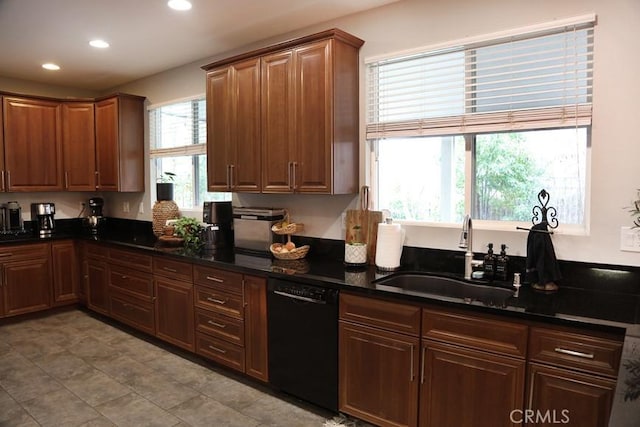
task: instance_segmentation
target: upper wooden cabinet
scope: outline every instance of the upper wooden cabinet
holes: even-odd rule
[[[94,191],[96,186],[95,139],[94,110],[94,102],[64,102],[62,106],[62,116],[63,130],[62,134],[64,163],[64,186],[67,191]]]
[[[208,73],[207,101],[209,130],[208,136],[209,188],[221,188],[223,183],[238,179],[225,187],[227,191],[256,191],[255,186],[249,188],[241,185],[240,169],[250,176],[256,171],[260,172],[259,188],[262,193],[306,193],[335,194],[356,193],[358,186],[358,85],[359,49],[363,41],[345,32],[334,29],[223,60],[203,67]],[[242,129],[243,137],[250,139],[232,167],[214,157],[222,155],[222,141],[233,141],[235,129]],[[232,78],[240,73],[234,66],[247,64],[249,59],[259,64],[259,84],[255,84],[253,70],[244,79]],[[231,87],[227,97],[221,95],[221,87]],[[260,165],[252,153],[257,153],[260,147]],[[237,85],[236,81],[244,81],[244,91]],[[260,103],[259,111],[255,109],[256,98]],[[241,113],[233,113],[241,107]],[[232,83],[223,83],[228,78]]]
[[[144,97],[120,94],[95,102],[95,135],[96,189],[102,191],[139,192],[144,190]]]
[[[207,123],[208,149],[207,153],[208,191],[235,191],[260,192],[260,169],[261,165],[260,150],[260,59],[250,59],[212,70],[207,73]]]
[[[18,192],[25,191],[114,191],[129,192],[144,191],[144,97],[120,94],[97,100],[59,100],[9,94],[3,94],[1,103],[0,162],[0,191]]]
[[[3,102],[4,154],[3,178],[5,191],[59,191],[63,189],[63,175],[61,107],[60,102],[40,99],[5,96]]]

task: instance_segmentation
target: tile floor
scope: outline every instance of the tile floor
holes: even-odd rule
[[[0,323],[0,426],[208,426],[283,426],[322,426],[330,414],[281,397],[275,397],[267,388],[236,376],[198,359],[188,360],[146,340],[140,335],[104,322],[81,310],[69,310],[17,321]]]

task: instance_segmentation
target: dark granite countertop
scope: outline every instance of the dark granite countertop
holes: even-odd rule
[[[139,237],[110,235],[109,237],[87,238],[109,244],[148,250],[154,253],[187,260],[196,264],[208,265],[250,274],[272,277],[308,284],[321,284],[329,287],[384,297],[397,297],[409,301],[435,304],[452,307],[466,307],[474,311],[506,315],[528,320],[594,328],[625,328],[640,323],[640,296],[632,294],[561,286],[558,292],[550,294],[537,292],[526,284],[521,287],[517,297],[511,297],[503,304],[495,304],[491,301],[471,300],[460,297],[450,297],[394,287],[378,283],[380,279],[390,275],[410,271],[405,269],[395,273],[381,272],[373,266],[357,269],[347,268],[342,261],[320,254],[311,253],[306,259],[291,261],[276,260],[269,257],[223,251],[212,253],[203,252],[196,254],[186,252],[182,249],[165,248],[157,245],[153,239],[145,241]],[[462,280],[461,276],[432,271],[433,274],[448,276]],[[509,287],[510,283],[499,283],[491,286]]]
[[[5,245],[20,243],[74,238],[145,250],[157,254],[185,260],[195,263],[228,269],[250,274],[272,277],[309,284],[321,284],[329,287],[385,297],[396,297],[409,301],[427,303],[452,307],[466,307],[470,310],[505,315],[523,319],[592,328],[626,328],[640,324],[640,295],[627,285],[613,289],[582,282],[580,286],[562,285],[557,293],[546,294],[535,291],[525,283],[521,288],[517,297],[511,297],[505,302],[484,301],[477,299],[437,295],[380,284],[380,279],[395,273],[381,272],[373,266],[357,269],[347,268],[341,260],[319,247],[303,260],[289,261],[276,260],[269,257],[225,251],[190,253],[182,249],[169,248],[158,245],[155,236],[146,231],[140,232],[120,228],[117,232],[103,233],[98,237],[78,228],[58,230],[52,237],[40,238],[31,234],[8,239],[0,239],[0,244]],[[600,281],[615,280],[617,275],[631,274],[635,280],[639,273],[634,267],[630,271],[600,268],[595,268]],[[444,273],[435,269],[426,269],[415,263],[405,266],[403,261],[403,271],[429,272],[461,279],[460,276]],[[498,283],[491,286],[509,287],[510,283]],[[580,277],[579,281],[584,282],[586,278]]]

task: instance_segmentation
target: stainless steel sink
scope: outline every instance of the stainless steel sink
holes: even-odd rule
[[[378,279],[373,282],[377,288],[389,287],[403,290],[407,293],[419,295],[424,294],[440,296],[461,300],[468,303],[476,301],[482,302],[483,304],[495,306],[506,306],[508,301],[514,294],[514,290],[510,288],[499,287],[488,283],[469,281],[446,276],[424,273],[408,272],[406,273],[397,273]]]

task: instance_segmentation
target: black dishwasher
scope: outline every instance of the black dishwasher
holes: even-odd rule
[[[268,335],[269,381],[275,388],[324,408],[337,412],[338,406],[338,290],[277,279],[269,279],[267,299],[268,311]]]

